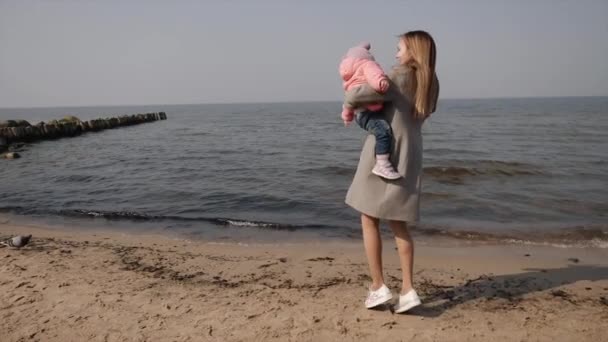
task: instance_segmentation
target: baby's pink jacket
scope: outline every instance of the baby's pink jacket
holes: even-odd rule
[[[367,84],[372,87],[375,91],[380,92],[380,82],[387,77],[380,66],[375,60],[373,56],[369,51],[370,47],[370,43],[363,43],[348,50],[347,54],[343,58],[339,67],[339,72],[342,78],[344,90],[348,91],[354,88]],[[344,106],[342,113],[342,119],[348,122],[352,121],[354,116],[354,108],[348,108]],[[366,106],[366,108],[373,111],[379,111],[382,107],[382,103],[374,103]]]

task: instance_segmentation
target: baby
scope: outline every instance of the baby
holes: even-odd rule
[[[376,142],[375,150],[376,158],[376,163],[372,170],[372,174],[391,180],[397,179],[401,177],[395,170],[389,159],[392,136],[390,125],[382,116],[383,102],[367,103],[363,108],[354,108],[350,103],[344,103],[341,116],[346,126],[355,119],[359,126],[375,136]],[[389,87],[388,78],[369,51],[371,47],[369,43],[362,43],[349,49],[339,65],[339,72],[343,81],[344,91],[350,91],[362,87],[368,87],[370,92],[385,93]]]

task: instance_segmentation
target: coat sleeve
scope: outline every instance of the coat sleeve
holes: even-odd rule
[[[345,93],[344,105],[349,108],[356,108],[363,107],[368,104],[381,102],[385,102],[385,96],[377,92],[369,85],[366,84],[361,86],[353,88]]]

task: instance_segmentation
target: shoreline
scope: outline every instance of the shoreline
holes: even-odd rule
[[[238,241],[250,243],[278,242],[295,243],[301,242],[308,243],[322,240],[338,243],[361,243],[362,239],[358,225],[350,231],[342,227],[334,229],[321,230],[306,228],[293,229],[288,223],[285,229],[267,228],[266,224],[281,225],[276,223],[241,221],[217,218],[216,221],[227,221],[222,223],[200,222],[200,226],[182,226],[178,223],[169,223],[154,219],[113,219],[93,217],[88,218],[63,216],[34,216],[4,212],[0,212],[0,224],[8,224],[66,230],[78,229],[90,232],[104,231],[127,234],[144,235],[152,233],[161,236],[197,241],[233,242]],[[563,228],[553,233],[544,231],[525,233],[521,231],[508,230],[504,231],[449,229],[433,226],[411,227],[410,232],[417,242],[434,246],[464,246],[493,245],[569,248],[608,249],[608,233],[603,228],[591,226],[577,226],[569,229]],[[383,241],[392,241],[392,234],[384,222],[381,228]]]
[[[348,340],[485,341],[493,337],[506,341],[537,340],[566,341],[577,340],[600,341],[608,327],[608,251],[603,249],[546,247],[519,245],[451,245],[416,244],[415,284],[424,304],[408,315],[395,315],[387,308],[367,310],[362,306],[369,278],[366,260],[360,241],[347,242],[247,243],[191,240],[155,234],[134,234],[105,231],[49,228],[1,222],[0,237],[5,238],[12,234],[33,234],[31,246],[18,250],[0,247],[0,326],[7,341],[167,341],[269,341]],[[384,251],[386,284],[396,293],[400,285],[399,261],[393,243],[386,239]]]

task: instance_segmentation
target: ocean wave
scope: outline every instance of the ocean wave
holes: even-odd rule
[[[457,196],[455,193],[448,193],[424,192],[423,191],[422,196],[425,200],[435,200],[453,198]]]
[[[298,172],[304,174],[308,175],[313,174],[317,175],[348,176],[353,176],[355,172],[355,169],[351,167],[331,166],[324,166],[322,167],[318,167],[306,168],[298,170]]]
[[[313,224],[303,225],[289,224],[251,220],[220,217],[189,217],[169,215],[151,215],[144,213],[129,211],[106,211],[79,209],[47,210],[28,209],[21,207],[2,207],[0,212],[22,215],[38,215],[59,216],[75,218],[87,218],[91,219],[100,218],[112,221],[117,221],[121,220],[125,221],[160,222],[164,221],[185,222],[202,222],[209,223],[220,226],[245,227],[269,229],[276,230],[287,230],[291,231],[307,229],[324,229],[337,228],[324,225]]]
[[[440,156],[454,154],[460,154],[469,156],[474,155],[486,155],[489,153],[482,151],[476,151],[463,149],[445,148],[428,148],[423,150],[425,154]]]
[[[106,177],[90,175],[74,174],[69,174],[67,175],[62,175],[54,177],[53,180],[57,182],[66,183],[85,183],[104,180],[105,178]]]
[[[431,177],[441,182],[456,183],[462,183],[466,177],[484,176],[505,177],[544,175],[543,171],[532,165],[516,162],[509,162],[486,160],[479,160],[468,162],[459,161],[459,165],[466,162],[467,166],[457,166],[453,165],[443,166],[428,166],[423,168],[424,175]]]
[[[551,229],[503,230],[494,232],[465,229],[460,229],[453,227],[420,225],[412,228],[414,233],[421,236],[434,237],[442,237],[465,241],[488,243],[528,244],[570,247],[576,246],[587,247],[608,248],[608,225],[597,224],[584,226],[558,227]],[[225,217],[189,217],[169,215],[153,215],[132,211],[108,211],[77,209],[70,209],[53,211],[19,207],[0,207],[0,213],[8,213],[27,216],[57,216],[81,219],[102,219],[110,221],[151,222],[202,222],[220,226],[238,228],[265,229],[283,231],[291,231],[314,230],[321,232],[340,232],[346,239],[360,238],[359,234],[353,234],[353,227],[313,224],[294,224]]]
[[[194,132],[187,132],[183,133],[179,132],[176,133],[176,136],[186,137],[190,136],[194,137],[210,135],[212,133],[201,131],[198,131]]]
[[[219,217],[188,217],[168,215],[150,215],[143,213],[128,211],[101,211],[75,209],[71,210],[62,210],[58,213],[63,216],[78,217],[103,218],[110,220],[150,221],[173,221],[196,222],[204,222],[222,226],[245,227],[260,228],[278,230],[322,229],[331,227],[320,225],[298,225],[270,222],[261,221]]]
[[[504,233],[496,232],[485,232],[469,230],[450,229],[438,227],[415,227],[414,231],[424,236],[439,236],[461,240],[496,243],[528,244],[571,247],[575,246],[588,247],[608,248],[608,225],[592,225],[590,226],[579,226],[558,228],[551,231],[544,230],[541,232],[530,233],[531,229],[527,232],[520,231]]]

